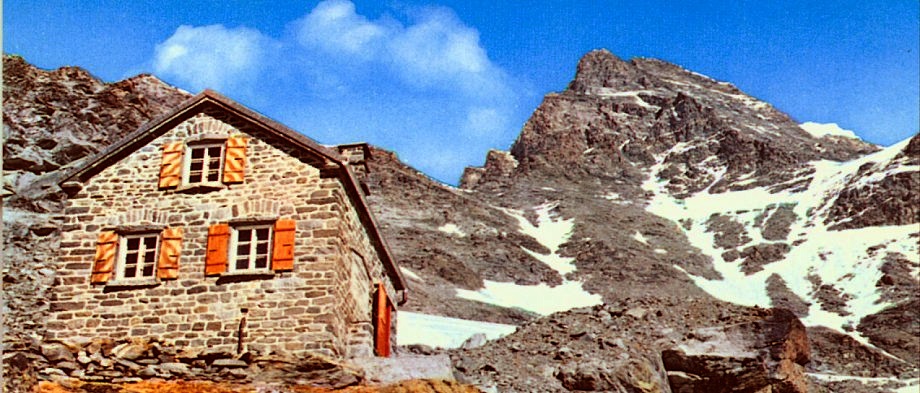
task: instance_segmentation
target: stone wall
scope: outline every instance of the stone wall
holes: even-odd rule
[[[298,357],[309,352],[337,356],[368,354],[372,347],[370,315],[373,281],[387,281],[380,261],[341,182],[308,164],[317,158],[298,149],[290,148],[271,134],[219,113],[199,113],[88,180],[81,191],[69,199],[63,216],[61,249],[46,340],[59,340],[66,344],[107,337],[125,337],[161,341],[164,346],[177,348],[179,354],[192,354],[206,350],[261,356],[276,352]],[[179,277],[148,288],[117,288],[89,283],[98,232],[133,225],[152,225],[184,229]],[[279,272],[269,278],[206,277],[204,273],[208,226],[246,217],[296,219],[295,264],[292,272]],[[213,191],[194,193],[157,189],[161,144],[185,140],[199,134],[249,136],[245,181]],[[348,262],[354,253],[361,255],[371,272],[362,271],[363,265]]]
[[[181,352],[157,339],[143,339],[123,338],[119,339],[97,339],[72,343],[49,342],[41,345],[36,363],[38,376],[44,380],[59,381],[66,385],[70,377],[93,382],[130,383],[152,378],[186,380],[207,379],[223,381],[284,383],[289,382],[330,387],[338,387],[357,384],[364,380],[364,373],[354,365],[317,354],[308,354],[297,357],[278,355],[255,357],[246,352],[242,356],[211,349],[196,353]],[[21,388],[22,392],[31,391]]]

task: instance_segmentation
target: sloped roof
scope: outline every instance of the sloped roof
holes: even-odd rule
[[[386,243],[380,233],[375,219],[371,213],[357,180],[348,168],[344,159],[337,151],[321,145],[309,138],[212,90],[208,89],[184,102],[169,112],[152,119],[120,140],[70,170],[58,184],[76,181],[83,182],[119,160],[127,156],[187,119],[207,106],[215,106],[220,110],[228,112],[261,129],[274,135],[309,154],[318,158],[325,162],[325,167],[320,169],[336,169],[336,173],[345,188],[370,236],[371,240],[382,260],[389,276],[397,290],[405,290],[406,286]]]

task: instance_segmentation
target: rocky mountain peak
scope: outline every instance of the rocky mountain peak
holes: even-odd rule
[[[632,89],[641,87],[646,80],[640,80],[640,75],[635,66],[621,59],[606,49],[599,49],[590,52],[581,58],[578,64],[575,77],[570,83],[566,90],[582,94],[586,93],[593,87],[624,89]]]
[[[672,190],[678,194],[694,192],[711,187],[712,191],[721,192],[741,181],[746,188],[791,179],[799,164],[817,159],[844,161],[875,151],[877,147],[853,138],[817,137],[807,132],[788,116],[768,104],[742,92],[734,86],[656,59],[634,59],[626,62],[607,50],[595,50],[585,55],[579,62],[575,75],[565,92],[547,95],[509,150],[517,164],[511,171],[488,170],[501,166],[494,155],[487,157],[485,167],[468,169],[466,178],[476,177],[476,181],[463,181],[463,187],[474,189],[495,189],[516,176],[547,179],[585,175],[637,185],[648,175],[657,176],[672,183]],[[652,166],[664,163],[664,168],[656,174],[648,173]]]

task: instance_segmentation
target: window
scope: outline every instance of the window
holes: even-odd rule
[[[163,151],[159,179],[159,189],[176,188],[180,190],[189,189],[206,189],[215,187],[221,188],[223,184],[243,183],[247,159],[246,154],[249,139],[245,137],[232,137],[206,136],[187,142],[173,142],[162,145]]]
[[[184,184],[193,184],[214,182],[218,182],[221,180],[224,144],[218,144],[191,145],[188,149],[188,155],[189,159],[186,162],[185,175],[183,181]]]
[[[230,252],[229,270],[232,272],[249,271],[258,271],[269,270],[270,265],[272,240],[273,230],[272,225],[257,225],[253,226],[242,226],[232,228],[232,234]]]
[[[98,235],[91,279],[91,284],[144,285],[156,282],[160,279],[178,279],[183,228],[153,228],[140,230],[132,228],[124,231],[105,230]]]
[[[205,274],[209,276],[228,274],[255,275],[271,274],[281,271],[290,271],[294,269],[296,233],[296,224],[294,220],[283,219],[274,221],[261,219],[245,219],[245,222],[214,224],[209,227],[205,263]]]
[[[116,279],[130,280],[134,279],[153,278],[156,272],[159,241],[159,233],[148,233],[146,234],[136,234],[121,236],[119,247],[120,252],[116,272]]]

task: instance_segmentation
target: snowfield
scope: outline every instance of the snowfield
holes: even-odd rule
[[[888,253],[900,253],[916,266],[920,264],[917,242],[909,237],[920,229],[917,225],[870,227],[830,232],[824,222],[828,210],[841,190],[855,179],[858,168],[865,163],[872,163],[890,174],[918,169],[892,162],[908,141],[904,141],[876,153],[845,163],[821,161],[811,163],[813,180],[806,192],[784,191],[772,193],[766,188],[711,194],[705,190],[681,200],[671,197],[657,175],[670,151],[662,154],[642,188],[654,194],[646,208],[651,213],[674,220],[692,220],[692,226],[684,231],[691,244],[713,259],[714,267],[724,278],[712,280],[686,273],[698,286],[718,299],[749,306],[770,307],[772,302],[767,293],[767,280],[773,273],[782,277],[789,289],[810,304],[808,315],[801,320],[808,326],[822,325],[851,336],[868,346],[868,341],[853,329],[863,317],[879,312],[892,305],[881,300],[875,284],[882,275],[880,269]],[[714,214],[724,214],[742,222],[751,240],[740,248],[757,244],[786,243],[792,248],[782,260],[764,265],[762,270],[752,274],[744,274],[739,260],[726,262],[721,255],[726,250],[715,247],[714,232],[707,232],[706,221]],[[761,229],[755,225],[755,218],[772,205],[784,205],[793,206],[796,219],[786,240],[770,242],[762,237]],[[839,291],[845,305],[843,312],[832,312],[822,309],[822,302],[816,294],[815,278]],[[712,171],[718,181],[724,172]]]
[[[499,338],[512,333],[516,330],[517,326],[446,317],[405,311],[398,311],[397,344],[402,345],[422,344],[433,347],[450,348],[458,348],[465,341],[474,335],[480,333],[484,334],[490,340]]]

